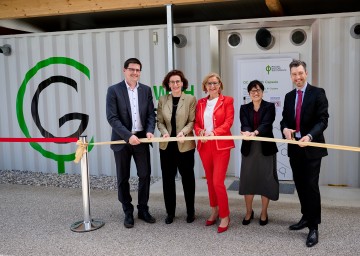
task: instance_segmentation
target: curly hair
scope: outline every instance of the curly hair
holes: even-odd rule
[[[181,81],[182,81],[183,85],[182,87],[182,91],[186,90],[188,87],[188,81],[185,77],[182,71],[178,70],[173,70],[169,72],[168,72],[166,76],[165,76],[163,80],[162,85],[166,90],[167,91],[171,91],[171,89],[169,85],[170,78],[173,76],[179,76]]]

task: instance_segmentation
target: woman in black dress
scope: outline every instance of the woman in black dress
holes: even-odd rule
[[[266,225],[268,221],[267,209],[269,204],[269,200],[278,200],[279,196],[279,185],[276,167],[276,154],[278,150],[275,142],[267,142],[243,140],[241,148],[242,158],[240,178],[239,194],[244,195],[247,211],[242,223],[244,225],[248,225],[254,217],[254,213],[252,206],[254,195],[261,195],[262,209],[259,221],[260,225]],[[274,138],[273,131],[273,123],[275,119],[275,104],[263,100],[264,85],[259,81],[255,80],[250,82],[247,88],[252,101],[249,103],[241,106],[240,111],[241,134],[245,136],[257,136]]]

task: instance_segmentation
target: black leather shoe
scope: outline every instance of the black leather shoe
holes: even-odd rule
[[[167,224],[171,224],[173,222],[174,216],[172,215],[167,215],[166,219],[165,220],[166,225]]]
[[[242,222],[242,225],[246,225],[250,224],[252,218],[253,220],[254,216],[254,212],[253,209],[250,217],[251,218],[247,220],[245,216],[243,220]]]
[[[289,227],[290,230],[299,230],[303,229],[308,226],[308,221],[303,219],[302,218],[299,222],[290,226]]]
[[[195,218],[195,215],[193,214],[191,215],[187,215],[186,221],[188,222],[186,223],[190,223],[194,222]]]
[[[307,237],[306,244],[307,247],[311,247],[317,244],[318,243],[318,239],[319,233],[318,235],[318,230],[312,229],[311,228]]]
[[[132,213],[127,213],[126,215],[125,213],[124,226],[127,228],[133,228],[134,226],[134,218]]]
[[[152,217],[148,211],[144,211],[142,212],[138,212],[138,218],[143,220],[148,223],[154,223],[156,222],[155,218]]]

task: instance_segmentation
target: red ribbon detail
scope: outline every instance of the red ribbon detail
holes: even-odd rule
[[[78,138],[1,138],[0,136],[0,142],[51,142],[57,142],[61,143],[72,142],[77,142],[78,140]]]

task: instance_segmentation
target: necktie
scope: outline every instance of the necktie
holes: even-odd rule
[[[299,90],[297,92],[298,95],[296,109],[296,113],[295,117],[296,121],[296,132],[299,132],[300,130],[300,117],[301,113],[302,99],[302,92],[303,91]]]

